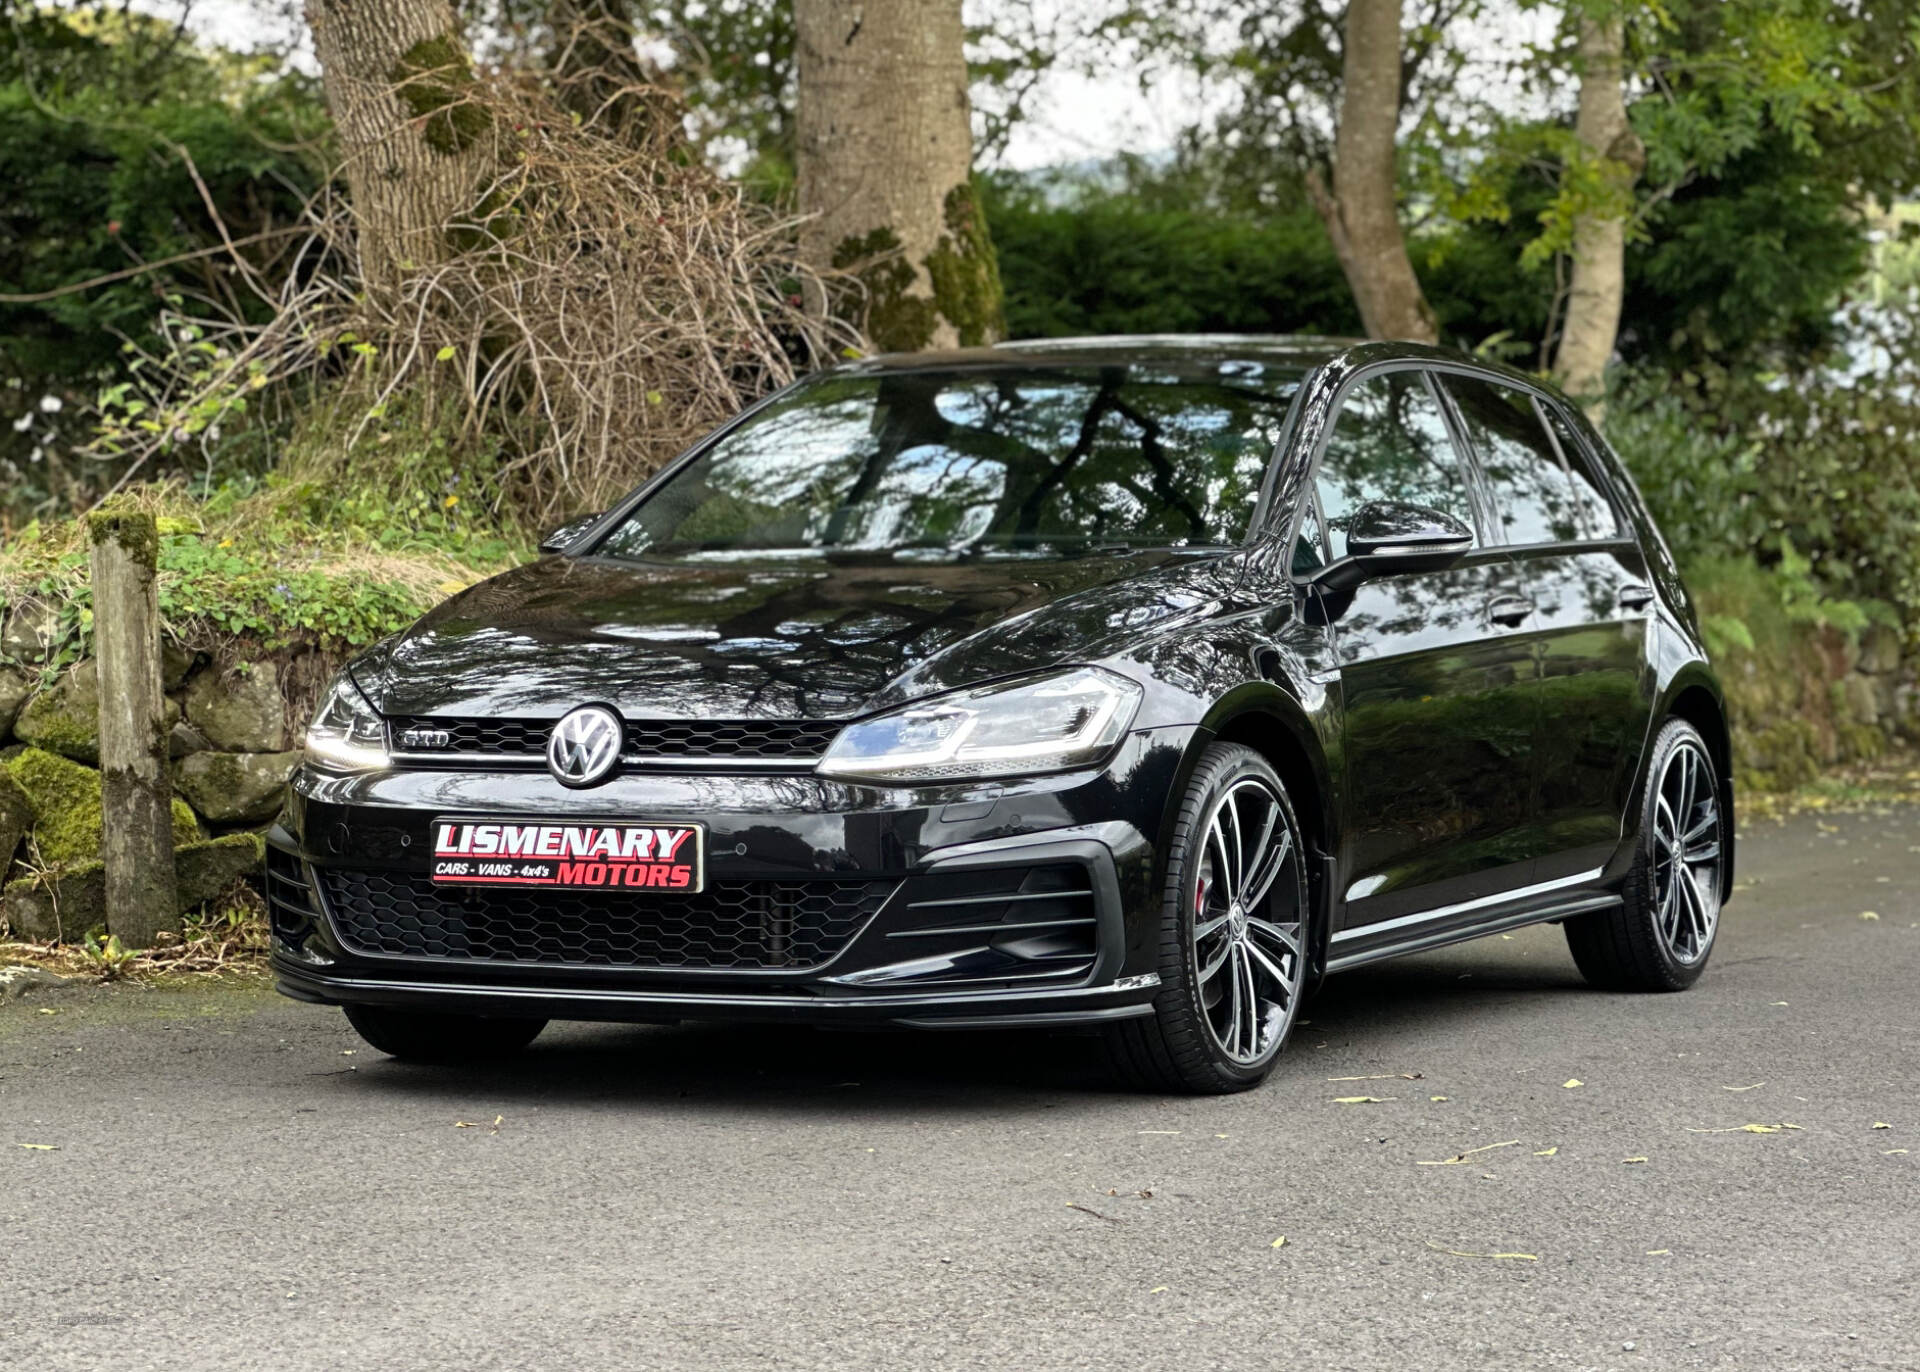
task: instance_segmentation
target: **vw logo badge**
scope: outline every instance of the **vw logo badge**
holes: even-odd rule
[[[565,715],[552,730],[547,749],[549,771],[561,784],[571,787],[586,787],[603,779],[619,759],[624,739],[624,728],[618,716],[605,706],[582,706]]]

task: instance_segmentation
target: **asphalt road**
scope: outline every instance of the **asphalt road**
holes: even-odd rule
[[[1159,1099],[1111,1090],[1086,1043],[1071,1039],[555,1026],[509,1070],[409,1069],[360,1046],[337,1015],[248,990],[59,989],[0,1008],[0,1368],[165,1369],[1116,1368],[1920,1368],[1920,810],[1761,825],[1743,843],[1741,884],[1708,977],[1687,995],[1627,998],[1583,989],[1555,929],[1533,929],[1335,980],[1266,1089],[1230,1099]]]

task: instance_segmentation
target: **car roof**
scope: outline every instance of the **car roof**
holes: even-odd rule
[[[1207,364],[1237,360],[1282,363],[1306,369],[1322,364],[1354,346],[1359,340],[1313,336],[1203,334],[1151,334],[1013,340],[994,345],[908,353],[885,353],[846,364],[848,371],[886,372],[1017,365],[1067,366],[1110,365],[1116,362],[1159,362],[1173,364]]]
[[[1372,364],[1397,362],[1468,367],[1539,387],[1543,379],[1457,349],[1407,342],[1306,335],[1144,334],[1012,340],[993,345],[907,353],[887,353],[843,363],[832,370],[842,373],[888,374],[980,368],[1100,367],[1123,363],[1154,363],[1176,371],[1211,371],[1228,362],[1264,363],[1307,371],[1323,367],[1342,377]]]

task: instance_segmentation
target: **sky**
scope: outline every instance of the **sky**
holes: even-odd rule
[[[1109,156],[1122,151],[1148,152],[1171,147],[1180,129],[1192,123],[1197,103],[1205,98],[1193,80],[1161,81],[1142,92],[1134,71],[1127,69],[1090,74],[1059,69],[1043,77],[1028,104],[1028,117],[1015,129],[1000,163],[1005,167],[1026,169]],[[312,61],[296,6],[288,0],[192,0],[188,12],[189,28],[204,38],[232,48],[292,47]],[[967,17],[971,24],[991,23],[995,10],[1012,7],[1035,8],[1039,2],[1056,11],[1096,6],[1101,0],[967,0]],[[138,7],[172,19],[181,14],[180,0],[136,0]]]
[[[1161,77],[1143,86],[1135,69],[1123,62],[1102,70],[1086,71],[1084,62],[1060,64],[1041,78],[996,165],[1021,170],[1106,158],[1122,151],[1147,154],[1172,147],[1181,131],[1221,105],[1223,97],[1188,74]],[[312,62],[296,0],[187,0],[189,26],[201,36],[232,48],[290,47]],[[1491,60],[1520,42],[1544,40],[1557,17],[1552,6],[1517,7],[1501,5],[1472,25],[1462,26],[1455,38],[1468,52]],[[992,25],[1004,17],[1039,28],[1058,23],[1068,27],[1116,8],[1116,0],[965,0],[965,16],[971,26]],[[183,0],[134,0],[139,7],[173,19],[180,14]]]

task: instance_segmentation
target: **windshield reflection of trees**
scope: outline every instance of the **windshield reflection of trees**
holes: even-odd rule
[[[1078,370],[939,371],[829,377],[804,388],[722,441],[647,500],[601,549],[612,556],[694,559],[777,549],[888,555],[917,549],[960,556],[1044,548],[1065,549],[1112,544],[1221,545],[1239,540],[1298,378],[1290,371],[1262,389],[1134,365]]]

